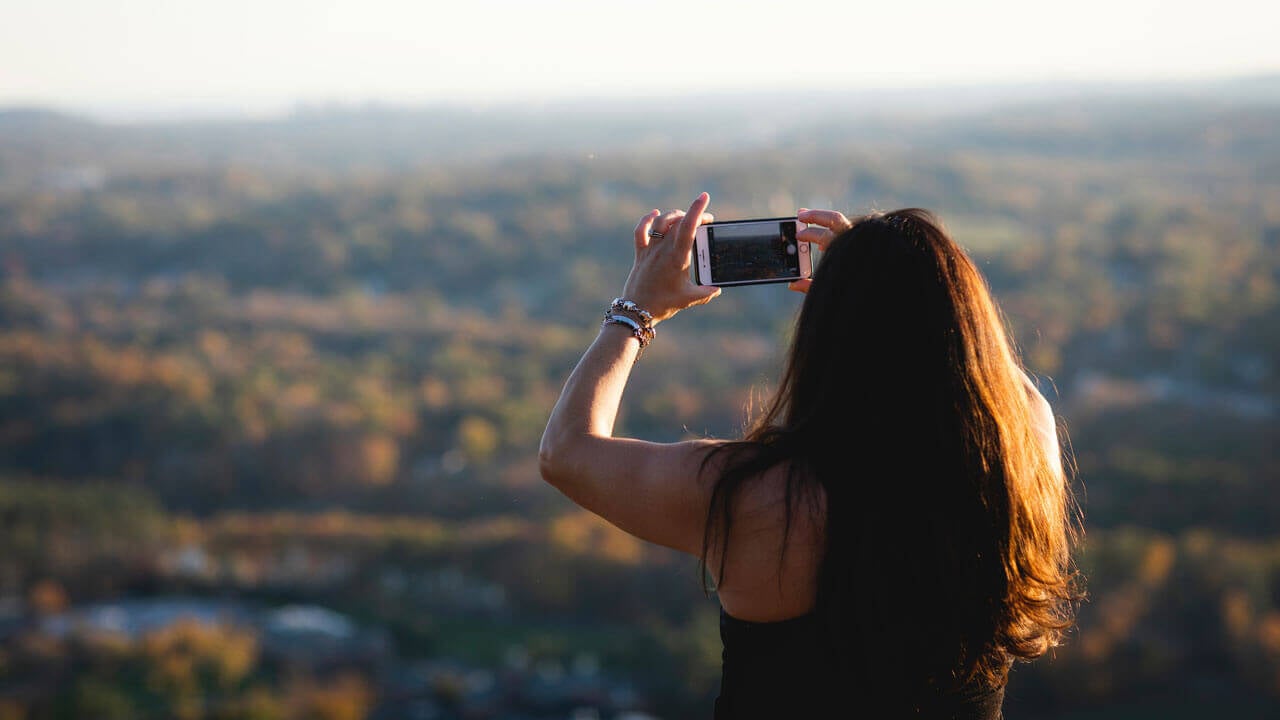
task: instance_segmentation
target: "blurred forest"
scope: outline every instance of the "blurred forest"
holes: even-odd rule
[[[916,205],[935,210],[980,263],[1073,444],[1088,536],[1079,559],[1090,593],[1077,630],[1053,657],[1014,668],[1006,707],[1013,718],[1275,717],[1280,701],[1280,101],[1280,80],[965,103],[834,104],[797,114],[753,113],[746,99],[672,114],[556,107],[533,111],[307,107],[278,120],[113,126],[41,110],[0,111],[0,718],[706,717],[719,683],[717,604],[702,596],[694,560],[640,543],[575,508],[538,479],[535,446],[558,390],[627,275],[633,222],[650,207],[680,207],[705,188],[720,219],[792,214],[799,205],[856,212]],[[636,369],[619,431],[655,440],[734,435],[776,374],[800,296],[770,287],[737,289],[668,323]]]

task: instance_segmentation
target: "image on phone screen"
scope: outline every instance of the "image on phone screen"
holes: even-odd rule
[[[756,223],[713,225],[707,226],[707,242],[712,282],[719,283],[767,280],[798,277],[800,273],[800,262],[796,238],[796,225],[793,219],[770,224]]]

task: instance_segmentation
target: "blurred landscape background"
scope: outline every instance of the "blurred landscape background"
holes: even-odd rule
[[[935,210],[982,267],[1073,447],[1087,536],[1078,558],[1090,595],[1065,647],[1011,672],[1008,718],[1274,718],[1280,715],[1280,81],[1274,49],[1266,72],[1228,74],[1194,53],[1230,35],[1207,31],[1176,49],[1211,78],[1177,67],[1152,75],[1172,20],[1149,27],[1061,16],[1075,44],[1057,49],[976,17],[949,47],[965,47],[930,66],[893,51],[913,85],[853,57],[839,76],[840,48],[770,55],[754,77],[743,54],[708,59],[708,78],[668,95],[637,80],[650,70],[673,82],[678,69],[653,50],[627,76],[611,46],[648,48],[644,26],[582,39],[585,54],[459,57],[468,39],[444,29],[418,47],[354,10],[247,10],[121,6],[123,19],[71,1],[77,22],[27,8],[0,35],[0,83],[0,720],[179,718],[186,720],[553,718],[588,720],[708,717],[719,680],[718,604],[702,595],[695,560],[633,539],[572,505],[538,478],[536,444],[561,385],[627,275],[634,221],[651,207],[680,208],[705,189],[720,220],[791,214],[800,206],[856,213],[915,205]],[[750,401],[770,392],[801,298],[779,287],[738,288],[667,323],[634,372],[618,431],[658,441],[739,433]],[[417,52],[471,72],[414,75],[436,95],[408,96],[334,68],[364,67],[379,81]],[[330,79],[280,51],[295,20],[299,37],[324,39],[321,20],[365,38],[309,57]],[[166,94],[166,73],[207,83],[163,112],[136,109]],[[977,66],[1019,47],[1028,72],[997,77]],[[495,82],[466,102],[437,100],[478,76]],[[797,90],[772,90],[805,62],[824,69]],[[1127,61],[1096,52],[1118,31],[1137,53]],[[1043,82],[1027,79],[1066,57],[1085,69]],[[867,48],[892,49],[909,36],[866,32]],[[238,36],[241,59],[216,34],[242,26],[266,29]],[[519,39],[506,27],[485,27],[490,49]],[[1147,74],[1107,76],[1092,66],[1127,62]],[[217,76],[221,63],[262,67],[262,75]],[[1168,12],[1199,29],[1200,7]],[[562,66],[565,86],[537,95]],[[1231,33],[1268,25],[1252,15]],[[733,50],[709,31],[698,42]]]
[[[1008,704],[1010,717],[1194,717],[1214,708],[1259,718],[1280,708],[1280,136],[1280,78],[1048,96],[1005,91],[958,111],[868,94],[797,116],[757,97],[691,101],[700,112],[640,113],[621,104],[594,114],[572,106],[521,112],[379,107],[305,108],[277,120],[115,125],[34,109],[0,113],[0,707],[0,717],[542,717],[705,714],[718,683],[717,604],[701,596],[693,560],[635,541],[574,507],[538,479],[535,446],[551,404],[630,266],[630,227],[649,206],[677,207],[707,188],[719,218],[786,214],[801,206],[862,210],[917,205],[935,209],[980,262],[1073,442],[1088,533],[1080,561],[1089,583],[1079,629],[1053,658],[1013,670]],[[736,290],[671,322],[637,368],[620,430],[657,441],[738,432],[750,393],[770,387],[800,296],[767,287]]]

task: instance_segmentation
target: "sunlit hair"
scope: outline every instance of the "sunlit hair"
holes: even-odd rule
[[[721,445],[703,465],[722,468],[712,495],[701,563],[722,585],[734,504],[741,490],[770,467],[786,465],[786,537],[797,511],[819,512],[815,497],[825,496],[824,552],[819,573],[816,610],[828,627],[832,655],[868,687],[886,693],[945,692],[974,682],[1002,686],[1011,660],[1036,658],[1058,643],[1072,623],[1078,588],[1071,556],[1078,534],[1078,510],[1039,413],[995,302],[974,263],[926,210],[908,209],[858,218],[824,253],[800,313],[785,371],[772,401],[742,441]],[[706,568],[714,547],[721,563]]]

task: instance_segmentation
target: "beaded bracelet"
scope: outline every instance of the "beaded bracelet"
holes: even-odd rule
[[[640,346],[637,358],[642,354],[644,349],[652,340],[654,336],[654,332],[652,328],[645,327],[635,320],[625,315],[607,314],[601,326],[603,327],[613,324],[621,325],[630,328],[633,335],[639,342]]]
[[[608,310],[605,311],[602,327],[612,324],[622,325],[631,329],[633,336],[640,342],[640,355],[644,349],[655,337],[652,314],[640,307],[634,301],[619,297],[613,300]]]
[[[645,327],[652,328],[653,320],[652,314],[641,308],[631,300],[618,297],[613,300],[609,309],[610,312],[614,312],[625,311],[633,313],[640,317],[641,321]]]

